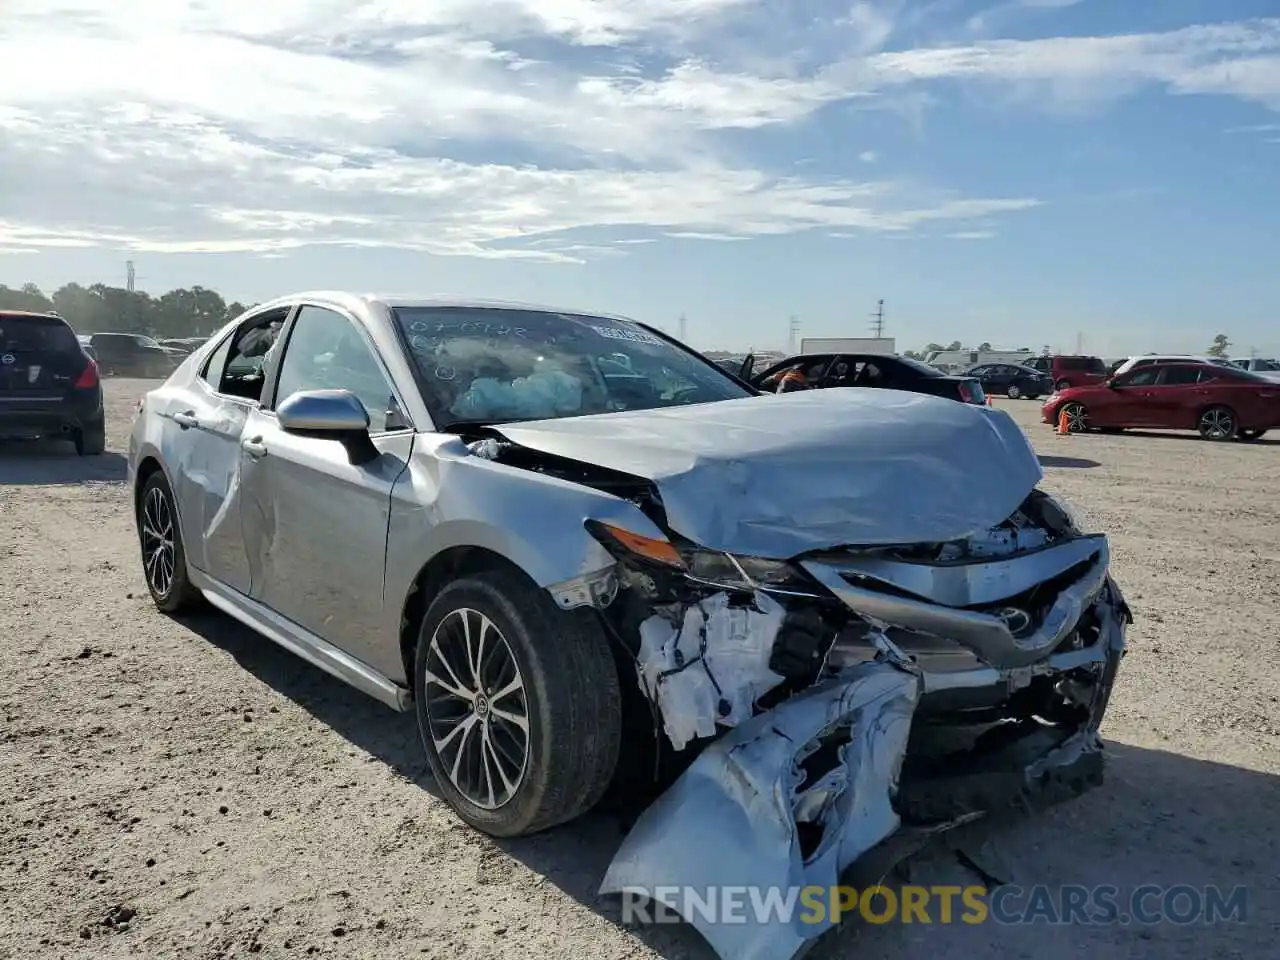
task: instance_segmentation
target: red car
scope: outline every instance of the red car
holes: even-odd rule
[[[1032,358],[1024,364],[1052,378],[1055,390],[1060,391],[1073,387],[1098,384],[1107,379],[1108,371],[1106,364],[1099,358],[1091,356],[1082,356],[1052,355]]]
[[[1280,428],[1280,384],[1251,373],[1214,364],[1193,362],[1141,367],[1097,385],[1070,388],[1051,397],[1042,407],[1043,422],[1057,425],[1064,413],[1070,430],[1143,428],[1195,430],[1208,440],[1257,440],[1270,429]]]

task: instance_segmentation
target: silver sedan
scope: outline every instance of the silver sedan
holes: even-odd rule
[[[667,795],[642,816],[605,877],[603,891],[794,882],[825,883],[907,821],[939,828],[1039,794],[1079,791],[1100,777],[1102,721],[1124,644],[1129,609],[1110,575],[1106,536],[1082,531],[1065,505],[1037,489],[1042,470],[1023,433],[1004,412],[901,391],[852,389],[762,396],[658,330],[621,318],[515,305],[308,293],[264,303],[225,326],[140,403],[128,450],[142,565],[156,606],[170,613],[205,601],[395,710],[415,710],[428,760],[444,797],[466,822],[497,837],[526,834],[570,820],[596,804],[626,760],[640,759]],[[722,956],[789,957],[824,927],[707,925],[699,927]]]

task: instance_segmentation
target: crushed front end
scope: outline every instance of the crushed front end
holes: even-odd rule
[[[709,552],[674,537],[654,541],[600,523],[587,525],[619,562],[611,571],[559,590],[562,606],[592,605],[634,668],[634,683],[651,709],[657,742],[685,769],[637,823],[609,868],[601,892],[658,895],[661,889],[833,885],[846,868],[904,824],[941,828],[1004,808],[1056,801],[1101,782],[1102,746],[1099,733],[1132,617],[1110,573],[1107,538],[1083,533],[1059,501],[1034,489],[1014,514],[993,529],[957,542],[812,552],[784,562]],[[717,924],[687,915],[722,957],[787,960],[826,929],[822,924]]]

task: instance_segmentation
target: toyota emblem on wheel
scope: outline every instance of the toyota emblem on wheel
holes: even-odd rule
[[[0,359],[0,363],[7,365],[13,365],[16,361],[16,357],[12,354],[4,354]]]

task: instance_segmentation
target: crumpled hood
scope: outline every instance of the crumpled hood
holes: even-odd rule
[[[849,388],[746,398],[715,403],[510,424],[494,428],[509,441],[534,450],[612,469],[655,482],[671,528],[705,547],[742,555],[779,558],[847,545],[907,544],[958,540],[1007,520],[1042,477],[1040,465],[1021,428],[1003,411],[913,393],[876,389]]]

